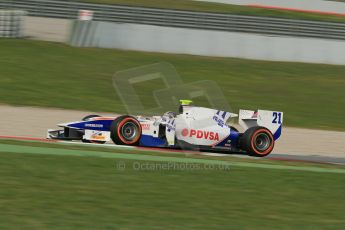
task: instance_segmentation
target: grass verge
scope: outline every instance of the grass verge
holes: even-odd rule
[[[7,148],[7,151],[18,152],[16,149],[33,147],[34,148],[27,153],[33,152],[39,154],[54,154],[54,149],[64,149],[67,151],[62,151],[60,155],[94,156],[109,158],[121,158],[120,155],[123,154],[123,159],[140,159],[137,154],[144,155],[143,160],[150,159],[156,161],[160,161],[163,156],[165,161],[169,161],[184,162],[209,163],[220,164],[232,166],[250,167],[257,168],[271,168],[291,170],[312,171],[317,172],[317,169],[325,169],[325,173],[329,169],[335,169],[335,174],[339,168],[339,173],[344,173],[344,167],[331,164],[327,164],[312,162],[284,161],[279,161],[269,158],[243,157],[238,157],[239,154],[222,156],[216,156],[201,154],[195,151],[183,151],[160,148],[146,148],[144,147],[136,148],[124,146],[106,145],[98,145],[73,142],[54,142],[22,141],[7,139],[0,139],[0,144],[4,152]],[[69,150],[75,150],[75,154]],[[45,148],[49,148],[45,152]]]
[[[18,229],[21,225],[28,229],[111,229],[115,228],[134,229],[202,229],[230,227],[238,229],[296,228],[329,229],[341,228],[344,224],[344,176],[340,174],[255,168],[234,166],[229,170],[135,170],[133,166],[137,160],[80,156],[16,153],[0,149],[1,196],[0,225],[1,229]],[[54,151],[58,154],[71,147],[54,145]],[[52,144],[35,143],[36,147],[45,148],[53,146]],[[34,144],[30,142],[20,142],[21,147]],[[119,161],[125,168],[120,169],[115,167]],[[139,161],[143,164],[152,164],[152,161]],[[20,143],[11,141],[12,145]],[[186,156],[179,156],[182,160]]]
[[[89,48],[74,48],[61,44],[56,43],[21,40],[0,39],[0,49],[2,54],[0,58],[0,103],[73,109],[125,113],[125,108],[112,85],[112,77],[115,72],[153,63],[168,62],[175,66],[183,81],[189,83],[204,80],[214,80],[221,88],[224,95],[235,112],[240,108],[277,110],[285,112],[285,125],[318,129],[345,130],[345,120],[343,119],[345,99],[345,66],[259,61],[230,58],[218,58],[183,55],[178,55]],[[149,81],[137,85],[138,94],[146,110],[155,107],[152,91],[161,89],[162,81]],[[197,104],[207,106],[202,98],[195,100]]]

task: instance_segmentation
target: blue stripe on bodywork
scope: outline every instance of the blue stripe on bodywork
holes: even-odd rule
[[[94,121],[86,121],[70,124],[69,123],[68,127],[80,129],[84,129],[102,131],[110,131],[110,127],[113,120],[96,120]]]
[[[221,142],[216,145],[218,147],[232,147],[230,146],[234,147],[237,146],[238,141],[240,133],[232,129],[230,129],[230,133],[228,137],[226,138]]]
[[[147,135],[142,135],[140,141],[140,146],[149,147],[163,147],[167,145],[167,142],[164,140],[160,138]]]
[[[273,136],[274,140],[280,139],[278,138],[281,136],[282,130],[282,125],[280,125],[280,126],[274,134]]]

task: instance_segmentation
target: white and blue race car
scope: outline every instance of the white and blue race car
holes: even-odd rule
[[[208,108],[192,106],[190,100],[181,100],[180,110],[177,114],[173,112],[167,112],[161,116],[155,116],[149,117],[141,116],[119,115],[111,117],[105,117],[97,115],[91,115],[87,116],[80,121],[59,124],[58,126],[64,128],[59,130],[48,130],[47,139],[70,140],[79,140],[84,142],[101,144],[111,141],[118,145],[125,145],[149,147],[179,148],[186,149],[195,149],[228,153],[235,152],[239,152],[261,157],[269,154],[273,150],[275,141],[281,136],[283,117],[283,112],[260,110],[255,111],[247,110],[240,110],[238,115],[229,112]],[[229,118],[239,117],[239,124],[244,130],[244,132],[240,132],[235,128],[227,124]]]

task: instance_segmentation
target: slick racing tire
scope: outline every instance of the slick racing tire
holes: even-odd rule
[[[91,143],[100,144],[104,144],[107,142],[103,141],[94,141],[82,139],[82,142],[85,143]],[[82,120],[83,121],[87,121],[91,119],[91,118],[100,117],[102,116],[99,115],[89,115],[85,116]]]
[[[247,130],[244,133],[241,137],[240,141],[240,145],[241,149],[245,151],[250,155],[258,157],[262,157],[266,156],[272,152],[274,145],[274,139],[272,134],[267,128],[261,127],[252,127]]]
[[[138,120],[131,116],[125,115],[117,118],[113,121],[110,128],[111,134],[111,138],[115,144],[120,145],[130,145],[134,146],[139,144],[140,138],[141,138],[142,130],[141,126]]]

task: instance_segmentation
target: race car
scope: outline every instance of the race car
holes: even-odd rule
[[[63,128],[58,130],[48,130],[47,137],[49,139],[68,140],[72,141],[77,140],[89,143],[96,143],[101,144],[111,141],[117,145],[123,145],[180,149],[196,149],[206,151],[214,151],[228,153],[237,152],[260,157],[266,156],[272,152],[276,140],[281,136],[283,117],[283,112],[262,110],[253,111],[251,110],[240,110],[239,114],[208,108],[193,106],[191,100],[180,100],[179,113],[167,112],[160,116],[119,115],[108,117],[96,115],[89,115],[85,117],[80,121],[70,122],[57,125]],[[238,117],[239,124],[245,130],[241,132],[228,124],[229,119]]]

